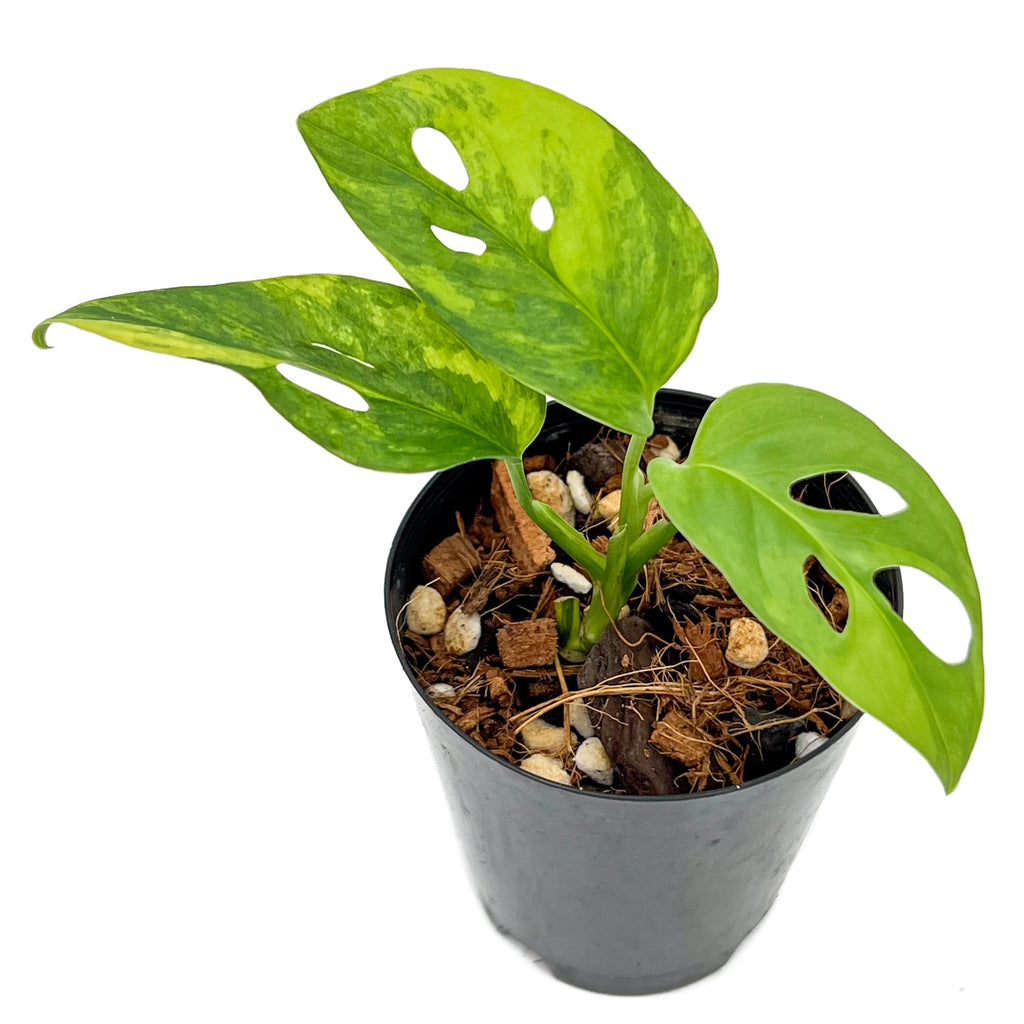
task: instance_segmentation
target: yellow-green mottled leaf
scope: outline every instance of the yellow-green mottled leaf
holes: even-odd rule
[[[654,394],[691,351],[701,319],[716,298],[717,270],[712,249],[695,215],[637,148],[599,115],[559,94],[519,80],[476,71],[441,69],[415,72],[322,103],[299,117],[300,129],[329,184],[359,226],[428,304],[481,354],[527,384],[600,421],[630,433],[650,433]],[[418,128],[438,129],[452,141],[468,172],[468,184],[460,191],[423,169],[411,146]],[[438,238],[432,227],[483,241],[483,255],[453,251]],[[549,200],[554,222],[547,231],[534,225],[530,211],[542,196]]]
[[[955,786],[968,759],[979,728],[983,701],[982,625],[979,593],[959,520],[925,471],[871,421],[845,404],[820,393],[790,386],[761,384],[737,388],[714,402],[705,416],[684,465],[654,459],[647,470],[654,493],[676,527],[721,570],[754,614],[812,663],[832,685],[855,704],[888,725],[926,757],[949,792]],[[950,665],[930,651],[892,609],[874,581],[878,570],[905,565],[924,571],[957,595],[970,617],[972,636],[966,660]],[[903,511],[883,516],[813,508],[790,496],[793,483],[831,471],[862,472],[895,488],[907,503]],[[803,573],[808,557],[815,556],[849,596],[849,616],[842,633],[835,630],[812,601]]]
[[[227,366],[251,381],[278,412],[314,441],[345,460],[369,468],[408,472],[445,468],[475,459],[518,456],[538,432],[544,417],[544,399],[480,357],[406,289],[367,280],[329,275],[304,275],[210,286],[186,287],[121,295],[80,304],[40,324],[33,337],[44,348],[46,328],[52,323],[67,323],[131,346]],[[284,363],[351,387],[366,401],[367,411],[348,409],[288,380],[277,367]]]

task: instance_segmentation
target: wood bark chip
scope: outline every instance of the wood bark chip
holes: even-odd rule
[[[672,794],[678,791],[674,779],[677,772],[666,757],[650,743],[658,709],[656,699],[615,695],[603,699],[595,698],[588,701],[594,713],[596,731],[616,770],[622,786],[628,793],[638,795]],[[635,672],[638,678],[647,678],[649,673],[643,672],[653,664],[653,646],[650,626],[643,618],[630,616],[613,625],[590,652],[578,675],[578,688],[587,689],[606,681],[624,682],[623,677]]]
[[[546,568],[555,559],[555,552],[547,536],[529,517],[517,500],[508,470],[502,461],[498,460],[493,463],[491,494],[491,500],[500,527],[505,536],[511,553],[518,567],[526,573],[537,573]]]
[[[679,711],[671,710],[656,725],[651,737],[651,743],[665,754],[692,768],[700,767],[706,762],[710,754],[711,744],[710,739]]]
[[[674,630],[677,637],[689,653],[690,657],[687,671],[687,679],[696,686],[709,680],[718,681],[725,679],[729,672],[720,640],[716,637],[714,624],[709,618],[703,618],[696,624],[688,621],[684,624],[674,623]]]
[[[461,606],[465,612],[469,613],[482,611],[486,605],[498,581],[502,577],[503,567],[501,562],[496,556],[492,556],[482,570],[480,574],[466,590]]]
[[[479,705],[461,716],[454,723],[460,730],[468,732],[474,729],[483,721],[495,713],[495,710],[485,705]]]
[[[557,469],[557,464],[554,458],[550,455],[543,455],[525,456],[523,460],[524,470],[527,474],[538,471],[546,471],[555,472]]]
[[[465,535],[457,533],[446,538],[437,545],[425,556],[423,566],[425,577],[429,580],[436,580],[435,587],[447,601],[455,588],[470,578],[480,568],[480,559],[476,550]]]
[[[502,544],[504,537],[496,523],[495,517],[485,514],[482,510],[478,509],[468,529],[468,533],[484,551],[493,551]]]
[[[552,619],[542,618],[509,624],[498,631],[497,638],[499,655],[503,664],[509,668],[553,665],[557,654],[558,639],[556,622]]]
[[[488,697],[500,707],[507,710],[513,706],[515,691],[514,687],[505,675],[496,669],[489,669],[487,673],[488,685]]]

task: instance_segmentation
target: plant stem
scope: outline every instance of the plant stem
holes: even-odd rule
[[[624,527],[628,544],[632,544],[642,531],[644,517],[646,513],[646,503],[642,503],[642,494],[645,484],[640,468],[640,462],[646,443],[646,438],[642,435],[631,435],[623,465],[619,524],[620,528]]]
[[[675,537],[677,531],[674,525],[665,519],[654,524],[650,529],[643,533],[630,548],[626,561],[626,572],[639,574],[640,570],[668,543]]]
[[[632,544],[642,531],[646,505],[641,499],[645,484],[640,469],[640,462],[647,439],[642,435],[632,435],[624,458],[618,524],[609,542],[605,572],[599,580],[595,579],[594,594],[583,623],[582,640],[588,648],[593,646],[618,614],[634,590],[637,582],[638,571],[628,571],[627,561]]]
[[[595,587],[578,635],[578,643],[585,651],[594,646],[632,595],[642,568],[675,534],[675,527],[669,522],[659,522],[645,533],[643,525],[651,490],[644,480],[639,464],[647,441],[644,435],[631,435],[623,463],[620,507],[617,527],[609,540],[606,557],[598,553],[583,536],[545,504],[533,499],[521,459],[505,459],[518,501],[530,517],[546,534],[591,575]]]
[[[517,500],[532,520],[569,555],[591,575],[595,582],[604,576],[606,571],[606,559],[590,545],[584,536],[572,527],[546,504],[535,500],[530,491],[521,458],[506,458],[504,462],[509,472]]]

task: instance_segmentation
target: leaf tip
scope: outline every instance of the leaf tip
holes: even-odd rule
[[[46,320],[35,327],[32,333],[32,339],[34,344],[41,349],[48,349],[53,348],[45,340],[46,333],[53,320]]]
[[[322,104],[304,111],[299,114],[296,119],[296,126],[303,139],[308,143],[310,138],[315,132],[315,130],[322,127],[321,114],[320,108]]]

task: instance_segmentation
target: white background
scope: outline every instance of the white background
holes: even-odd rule
[[[1020,952],[1020,796],[1019,516],[1021,204],[1019,28],[1014,3],[692,4],[417,3],[233,5],[185,0],[168,6],[41,3],[6,17],[3,63],[3,545],[0,674],[0,1021],[27,1022],[321,1022],[435,1010],[451,1021],[597,1018],[626,1008],[555,982],[491,929],[469,890],[413,705],[389,648],[379,590],[393,529],[424,479],[371,474],[336,461],[280,421],[246,382],[218,368],[137,352],[69,329],[52,331],[53,352],[32,349],[31,326],[76,302],[118,292],[316,271],[395,277],[332,197],[294,127],[295,115],[322,100],[421,66],[473,66],[537,81],[592,106],[635,141],[699,214],[721,265],[720,298],[675,386],[715,394],[742,382],[783,380],[824,390],[868,413],[930,471],[961,515],[985,600],[989,704],[975,755],[957,792],[947,799],[925,763],[878,724],[865,722],[773,911],[725,969],[700,984],[628,1007],[668,1019],[845,1020],[1005,1020]]]

